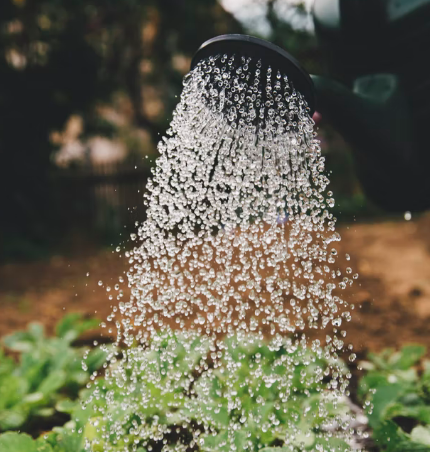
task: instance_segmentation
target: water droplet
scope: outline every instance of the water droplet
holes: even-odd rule
[[[93,396],[86,403],[89,407],[102,397],[101,414],[90,421],[103,438],[103,451],[112,452],[120,446],[126,449],[168,449],[173,434],[186,438],[189,449],[203,448],[211,432],[219,432],[218,417],[228,417],[228,432],[250,432],[250,423],[258,432],[244,450],[262,449],[271,445],[261,443],[267,432],[280,430],[281,410],[311,396],[322,395],[318,412],[307,406],[290,415],[285,447],[299,449],[296,436],[306,443],[315,440],[315,427],[322,443],[332,434],[346,435],[336,420],[325,413],[325,402],[340,403],[347,394],[347,377],[336,356],[348,347],[343,343],[347,332],[338,328],[350,321],[353,308],[341,299],[337,288],[346,289],[357,276],[346,277],[337,265],[338,251],[331,246],[342,239],[336,229],[336,219],[329,210],[336,205],[332,192],[327,190],[329,180],[325,174],[325,163],[305,99],[295,88],[287,76],[247,57],[226,54],[205,58],[184,79],[184,88],[169,129],[158,145],[159,155],[145,193],[146,220],[136,224],[136,230],[130,234],[133,248],[123,253],[129,268],[113,287],[117,303],[101,327],[121,345],[121,355],[104,346],[109,357],[103,367],[104,379],[99,381],[93,374],[88,387]],[[303,427],[302,416],[317,416],[334,431],[312,424],[312,428]],[[215,447],[239,452],[233,436],[229,434]],[[325,343],[307,338],[308,329],[319,329]],[[267,405],[266,388],[270,390],[270,409],[264,416],[260,408]],[[241,395],[246,394],[249,411],[241,403]],[[352,274],[352,267],[346,267],[346,275]],[[115,399],[115,393],[121,393],[121,402]],[[102,381],[103,390],[96,385]],[[320,390],[327,383],[328,390]]]

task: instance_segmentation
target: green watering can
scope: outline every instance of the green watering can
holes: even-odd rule
[[[335,127],[354,150],[362,184],[369,197],[377,204],[390,211],[420,211],[430,208],[430,0],[315,0],[313,15],[316,33],[325,60],[327,76],[311,76],[315,86],[317,111]]]

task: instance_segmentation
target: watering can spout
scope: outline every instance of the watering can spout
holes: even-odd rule
[[[331,123],[340,133],[346,141],[359,148],[361,153],[368,154],[374,146],[382,147],[389,150],[389,154],[397,153],[404,154],[406,159],[411,154],[405,151],[405,146],[411,146],[411,131],[406,103],[402,95],[396,75],[388,74],[376,74],[358,78],[351,90],[342,84],[330,78],[322,76],[312,76],[317,96],[317,111]]]
[[[397,76],[390,74],[373,74],[356,79],[352,89],[330,78],[322,76],[312,76],[317,98],[316,110],[333,126],[352,147],[358,164],[359,177],[366,192],[371,193],[374,200],[380,206],[392,211],[419,210],[423,208],[417,197],[411,198],[404,189],[404,183],[413,186],[415,180],[423,179],[417,166],[419,148],[412,123],[408,104],[401,90]]]
[[[315,88],[317,100],[316,110],[349,142],[354,142],[361,137],[358,131],[357,125],[363,122],[365,116],[364,112],[367,108],[367,104],[344,85],[330,78],[313,74],[311,77]]]
[[[343,86],[332,80],[320,77],[313,77],[318,103],[316,108],[338,131],[351,145],[358,167],[360,180],[369,198],[382,207],[390,211],[423,210],[430,208],[430,179],[427,174],[430,163],[428,131],[430,104],[430,74],[427,54],[430,41],[430,0],[314,0],[313,11],[314,26],[325,68],[329,77],[342,81]]]

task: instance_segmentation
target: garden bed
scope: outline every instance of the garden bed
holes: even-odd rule
[[[343,240],[338,243],[340,265],[345,264],[344,255],[351,254],[350,264],[360,275],[356,283],[342,294],[347,301],[355,304],[352,320],[348,325],[348,338],[358,354],[380,350],[385,347],[400,346],[405,342],[420,342],[430,347],[430,329],[428,325],[430,318],[430,214],[415,221],[388,222],[344,225],[338,228]],[[120,276],[128,269],[125,260],[116,253],[105,251],[74,255],[70,257],[55,257],[43,262],[3,265],[0,269],[0,304],[2,311],[0,322],[0,336],[25,328],[30,321],[42,322],[51,332],[56,322],[67,312],[79,312],[104,318],[108,316],[116,300],[109,301],[105,286],[114,286]],[[98,280],[103,280],[104,287],[98,287]]]
[[[327,451],[344,451],[363,447],[369,452],[390,452],[425,451],[430,449],[430,360],[425,359],[426,346],[410,344],[398,351],[387,349],[378,354],[370,353],[355,371],[355,364],[338,362],[335,367],[344,375],[353,370],[355,376],[350,397],[336,404],[324,402],[323,395],[331,383],[316,369],[334,365],[325,360],[322,350],[301,350],[286,338],[287,348],[274,349],[257,340],[247,345],[233,336],[223,339],[228,354],[238,365],[232,375],[214,372],[211,377],[209,397],[202,406],[198,395],[207,385],[205,374],[196,370],[212,364],[208,358],[209,348],[204,339],[188,339],[180,333],[162,340],[167,350],[174,344],[175,354],[173,364],[161,350],[157,352],[146,349],[138,350],[137,372],[132,394],[128,395],[113,381],[105,378],[101,368],[112,346],[91,348],[74,345],[81,334],[94,327],[98,321],[85,319],[76,314],[69,314],[56,325],[54,337],[46,337],[41,325],[32,323],[27,329],[3,338],[0,359],[0,450],[11,452],[84,452],[86,440],[93,441],[93,451],[131,451],[127,445],[137,444],[136,452],[166,452],[165,446],[182,444],[182,451],[229,452],[223,445],[229,433],[229,423],[238,415],[261,420],[248,424],[246,430],[234,432],[234,442],[239,450],[277,452],[317,450],[317,443]],[[285,364],[289,359],[295,363],[291,377],[294,396],[284,400],[276,384],[267,384],[251,370],[260,362],[263,374],[270,378],[290,372]],[[343,419],[360,432],[349,447],[339,435],[335,426],[329,436],[324,435],[324,425],[337,425]],[[232,381],[242,409],[239,414],[230,408],[226,391]],[[105,434],[123,409],[126,422],[121,428],[121,437]],[[173,390],[180,398],[162,388],[171,387],[171,379],[178,381],[178,371],[183,372],[183,385]],[[152,365],[149,374],[142,370],[141,365],[147,358]],[[344,416],[352,409],[356,415],[352,423]],[[263,428],[270,418],[272,423],[276,417],[276,428]],[[87,385],[97,369],[101,372],[93,384]],[[195,430],[202,432],[197,444],[192,436]],[[164,432],[162,437],[153,437],[154,428]],[[353,405],[351,399],[366,407],[364,411]],[[14,359],[4,354],[3,350],[16,353]],[[321,415],[319,403],[324,403],[325,415]],[[111,403],[107,404],[103,394],[108,394]],[[299,433],[293,433],[292,424],[299,428]],[[188,378],[189,369],[193,369],[193,379]],[[148,403],[143,400],[156,400],[157,404]],[[156,385],[151,378],[158,374]],[[135,402],[128,407],[130,396]],[[289,448],[284,443],[286,437],[289,442]],[[100,406],[107,417],[102,416]]]

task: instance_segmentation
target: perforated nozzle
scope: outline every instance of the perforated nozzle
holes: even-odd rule
[[[296,59],[283,49],[271,43],[261,39],[245,35],[237,34],[229,34],[215,37],[202,44],[194,56],[191,65],[191,70],[201,61],[211,56],[221,55],[225,54],[230,55],[238,55],[246,57],[250,57],[255,61],[261,60],[262,68],[266,68],[270,66],[274,72],[278,71],[282,74],[285,74],[292,83],[296,90],[300,92],[306,101],[310,110],[310,115],[313,115],[315,108],[315,93],[312,80],[308,73],[302,68]]]

